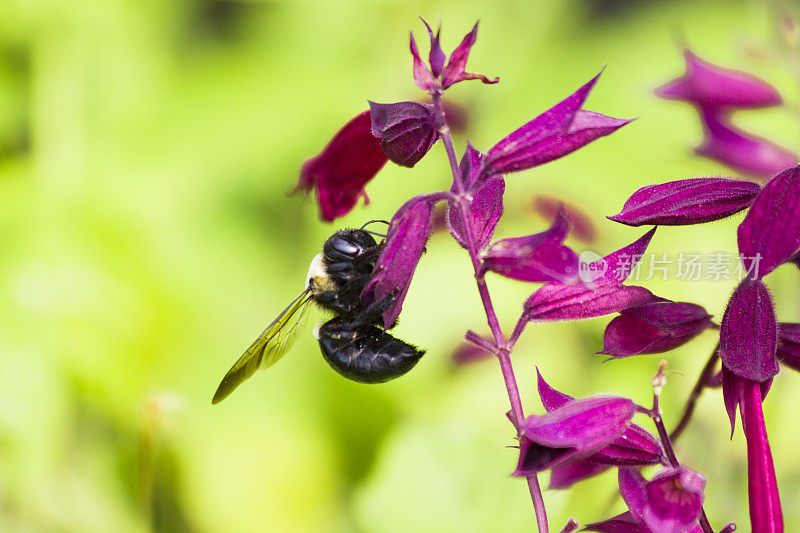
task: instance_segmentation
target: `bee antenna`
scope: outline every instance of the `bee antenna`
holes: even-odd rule
[[[375,223],[382,223],[387,225],[388,227],[389,223],[389,222],[385,220],[377,219],[373,220],[371,220],[365,223],[360,229],[362,230],[369,225]],[[376,234],[379,235],[381,234]]]
[[[375,232],[368,230],[361,230],[369,234],[377,236],[384,238],[387,238],[387,236],[388,235]]]

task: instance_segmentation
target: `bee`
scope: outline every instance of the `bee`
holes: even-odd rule
[[[222,380],[212,400],[213,404],[219,403],[256,372],[270,367],[288,352],[305,323],[311,302],[333,313],[334,317],[315,328],[314,335],[319,344],[323,357],[334,370],[346,378],[363,383],[382,383],[396,378],[408,372],[426,352],[391,335],[383,327],[382,315],[392,304],[395,298],[391,295],[366,307],[361,303],[361,292],[373,275],[374,267],[383,245],[375,240],[373,233],[364,229],[372,220],[359,229],[346,229],[338,231],[325,241],[322,252],[313,258],[306,279],[306,287],[300,294],[259,336],[231,368]]]

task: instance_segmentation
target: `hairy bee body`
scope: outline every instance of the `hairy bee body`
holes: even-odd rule
[[[334,312],[336,316],[320,326],[315,334],[324,358],[333,369],[346,378],[363,383],[382,383],[405,374],[419,361],[424,352],[386,332],[382,327],[382,315],[392,300],[385,300],[368,307],[362,306],[360,297],[362,290],[370,278],[380,250],[372,235],[363,230],[340,230],[325,242],[321,258],[328,283],[320,283],[325,289],[315,291],[313,278],[309,279],[313,297],[318,304]]]
[[[346,229],[337,232],[324,242],[322,252],[311,261],[304,291],[266,328],[229,370],[222,380],[212,400],[216,405],[258,370],[269,368],[289,350],[305,321],[309,305],[312,301],[334,314],[334,317],[319,326],[315,334],[324,358],[334,370],[346,378],[363,383],[381,383],[398,377],[409,371],[425,352],[395,337],[383,328],[383,314],[394,301],[391,296],[366,306],[362,304],[361,293],[371,278],[383,244],[378,244],[369,232],[362,229]]]

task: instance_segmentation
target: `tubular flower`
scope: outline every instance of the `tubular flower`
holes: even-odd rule
[[[359,114],[343,126],[334,136],[321,153],[305,162],[302,166],[298,183],[295,190],[309,193],[314,189],[318,201],[321,219],[330,222],[352,211],[360,197],[367,199],[364,187],[374,177],[387,161],[387,157],[381,149],[380,141],[371,134],[370,112],[366,111]]]

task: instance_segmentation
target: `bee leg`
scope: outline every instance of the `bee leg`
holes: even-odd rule
[[[382,323],[382,316],[391,306],[395,298],[393,294],[390,294],[374,302],[362,310],[355,318],[353,324],[356,327],[372,325],[378,323]],[[395,326],[393,323],[391,327]]]
[[[314,296],[315,301],[320,305],[330,310],[340,314],[348,314],[353,311],[354,307],[352,302],[343,301],[340,297],[340,291],[328,290],[330,291],[324,291]]]

